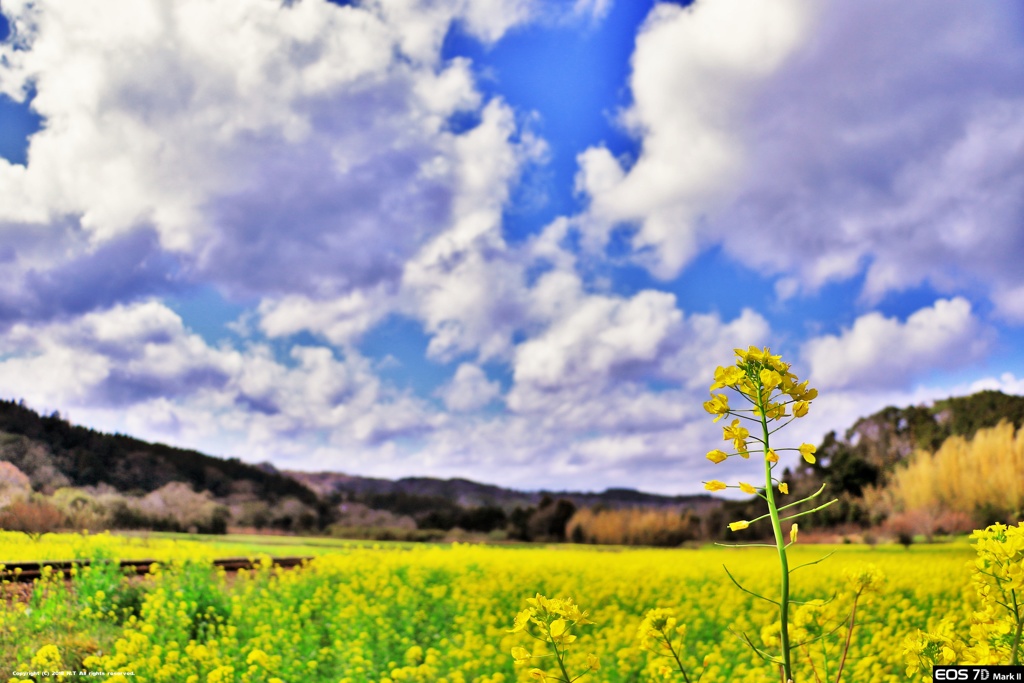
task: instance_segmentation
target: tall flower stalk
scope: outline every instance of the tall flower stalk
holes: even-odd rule
[[[728,416],[734,418],[723,430],[723,439],[732,444],[732,453],[717,449],[709,452],[707,458],[717,464],[735,456],[749,460],[751,453],[747,441],[759,442],[764,459],[764,485],[760,488],[744,481],[732,486],[717,480],[703,482],[708,491],[737,488],[746,493],[759,496],[767,504],[767,513],[751,520],[738,520],[728,524],[731,531],[739,531],[758,521],[770,519],[780,565],[780,592],[778,601],[745,589],[729,574],[730,579],[743,591],[777,605],[779,613],[781,652],[776,655],[763,651],[746,638],[747,643],[763,658],[780,666],[784,681],[792,681],[792,646],[789,635],[790,595],[790,574],[795,570],[789,567],[787,548],[797,541],[797,523],[791,524],[788,542],[783,529],[783,523],[820,510],[835,502],[831,501],[815,508],[783,516],[782,512],[815,498],[823,492],[824,486],[814,493],[797,501],[780,506],[775,497],[789,495],[788,483],[774,476],[781,459],[779,452],[795,451],[808,463],[815,463],[815,446],[805,443],[796,448],[773,448],[772,436],[794,420],[807,416],[811,402],[817,397],[817,389],[808,388],[808,381],[801,382],[779,355],[772,355],[767,347],[761,349],[751,346],[747,350],[735,349],[737,361],[733,366],[716,368],[710,389],[712,398],[704,404],[705,411],[715,415],[714,422]],[[743,408],[730,407],[728,393],[713,393],[722,388],[736,392],[746,404]],[[755,433],[760,432],[761,436],[753,436],[743,421],[753,422]]]

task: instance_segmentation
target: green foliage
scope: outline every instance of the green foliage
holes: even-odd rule
[[[301,484],[276,472],[246,464],[237,459],[218,459],[195,451],[154,444],[120,434],[110,435],[70,424],[57,413],[41,416],[23,405],[12,401],[0,401],[0,460],[8,460],[28,475],[37,490],[55,489],[65,485],[86,486],[107,483],[122,491],[151,492],[173,481],[184,481],[198,491],[209,491],[216,496],[228,496],[236,482],[249,481],[253,493],[272,502],[291,496],[310,506],[317,503],[317,495]]]

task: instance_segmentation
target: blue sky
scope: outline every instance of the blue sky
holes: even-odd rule
[[[199,0],[39,1],[5,1],[0,26],[0,216],[0,394],[90,426],[281,467],[380,476],[460,476],[522,488],[595,489],[622,485],[669,493],[699,491],[701,479],[743,474],[744,462],[713,467],[703,456],[721,437],[701,408],[714,366],[730,362],[734,346],[771,345],[821,392],[810,415],[789,429],[790,439],[813,441],[887,405],[909,405],[988,388],[1024,394],[1024,267],[1024,46],[1019,9],[926,1],[829,4],[800,0],[695,2],[488,0],[255,3],[213,6]]]

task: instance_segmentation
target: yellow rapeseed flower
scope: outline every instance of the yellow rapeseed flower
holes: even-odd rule
[[[745,529],[749,527],[749,522],[744,520],[740,520],[729,524],[730,530],[735,531]]]
[[[757,492],[756,488],[750,484],[745,482],[740,481],[739,484],[739,489],[745,493],[752,494],[756,494]]]
[[[724,394],[713,395],[711,400],[704,402],[703,406],[706,411],[716,416],[712,422],[716,422],[729,413],[728,397]]]
[[[789,490],[788,483],[782,481],[779,485],[779,491],[783,494],[788,494]]]
[[[703,482],[705,489],[709,491],[717,491],[726,489],[727,485],[723,482],[716,480],[710,480],[712,481]]]
[[[532,609],[524,609],[518,613],[514,619],[513,627],[511,629],[507,629],[507,632],[516,633],[525,630],[526,627],[533,615]]]
[[[815,456],[813,455],[816,451],[816,447],[811,444],[803,443],[798,449],[805,461],[811,464],[816,462]]]
[[[782,376],[776,371],[765,368],[760,371],[759,376],[763,387],[769,391],[774,390],[782,381]]]
[[[745,374],[739,367],[733,366],[727,368],[719,366],[714,373],[714,382],[710,387],[710,392],[720,388],[734,386],[744,379]]]
[[[511,648],[511,654],[515,661],[528,661],[533,657],[531,653],[525,648],[520,646],[515,647]]]
[[[720,450],[716,449],[708,452],[706,456],[708,460],[709,460],[716,464],[720,463],[727,459],[728,455],[724,452]]]
[[[741,425],[739,418],[735,418],[730,425],[723,427],[723,439],[727,441],[729,440],[746,439],[749,435],[749,431]]]

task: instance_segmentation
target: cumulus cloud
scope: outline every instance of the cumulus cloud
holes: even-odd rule
[[[580,154],[577,187],[591,199],[583,236],[591,249],[602,247],[616,225],[634,226],[632,257],[660,277],[672,277],[703,249],[720,243],[728,256],[776,279],[780,299],[816,291],[828,283],[863,277],[862,303],[873,304],[890,292],[926,285],[950,294],[982,283],[999,315],[1013,323],[1024,321],[1018,294],[1024,283],[1016,257],[1024,248],[1024,167],[1019,163],[1024,147],[1024,52],[1017,31],[1021,11],[1010,5],[987,5],[979,11],[953,3],[905,2],[896,11],[878,1],[815,6],[811,3],[738,4],[699,1],[687,9],[665,4],[654,9],[638,36],[630,85],[634,100],[622,120],[642,145],[636,162],[614,158],[603,146]]]
[[[918,310],[903,322],[874,312],[860,316],[850,328],[845,329],[838,335],[826,335],[809,340],[801,347],[801,357],[810,367],[810,377],[814,385],[824,388],[900,388],[911,380],[934,368],[953,369],[977,359],[987,347],[990,334],[973,312],[970,303],[963,297],[947,300],[938,300],[932,306]]]
[[[151,230],[141,230],[115,238],[91,248],[65,222],[43,228],[23,225],[0,228],[0,243],[7,241],[18,246],[0,247],[0,263],[4,263],[5,277],[0,287],[0,329],[18,321],[51,319],[57,316],[82,314],[97,307],[105,308],[124,301],[160,295],[179,290],[182,286],[178,260],[160,249],[157,238]],[[65,249],[54,248],[62,242]]]
[[[556,415],[565,428],[578,428],[582,433],[599,428],[603,418],[609,430],[622,419],[627,429],[637,428],[646,418],[651,426],[680,425],[684,396],[650,390],[648,382],[658,382],[696,392],[693,401],[704,392],[709,381],[694,368],[713,367],[722,361],[715,352],[765,340],[770,328],[765,318],[748,309],[735,319],[724,323],[717,314],[686,314],[678,308],[674,294],[645,289],[631,297],[586,292],[578,276],[564,271],[553,271],[541,277],[530,292],[529,318],[541,325],[536,333],[516,347],[512,365],[514,384],[507,397],[508,408],[518,412]]]
[[[1010,292],[1024,284],[1012,255],[1023,250],[1024,170],[1019,162],[1024,143],[1020,112],[1024,110],[1024,53],[1013,28],[1017,9],[990,5],[982,12],[967,12],[960,5],[908,2],[879,22],[875,3],[830,7],[816,24],[815,35],[760,91],[752,106],[760,114],[746,123],[748,169],[733,203],[714,220],[729,253],[769,273],[785,274],[788,289],[810,291],[864,273],[863,299],[870,303],[889,293],[926,283],[948,293],[979,282],[987,286],[999,311],[1012,321],[1021,319]]]
[[[427,352],[430,357],[446,361],[461,353],[476,352],[482,360],[506,356],[511,346],[512,336],[522,321],[523,292],[525,285],[524,263],[521,255],[509,249],[501,234],[502,211],[509,196],[510,186],[525,163],[544,156],[546,145],[525,131],[514,145],[509,143],[515,124],[511,111],[496,101],[485,107],[479,126],[458,141],[454,171],[460,179],[460,193],[454,204],[455,219],[451,228],[430,241],[406,266],[401,283],[407,312],[421,320],[432,338]]]
[[[466,59],[440,60],[442,39],[455,21],[483,41],[496,41],[509,27],[529,19],[534,5],[524,0],[418,3],[386,0],[344,7],[321,0],[224,6],[163,0],[64,3],[49,1],[3,3],[14,37],[0,46],[0,92],[22,102],[27,97],[45,125],[31,137],[25,167],[0,160],[0,245],[16,245],[15,260],[22,271],[54,270],[53,277],[69,281],[63,261],[92,258],[97,249],[141,230],[150,231],[176,270],[189,279],[211,281],[235,296],[337,300],[356,289],[398,280],[409,257],[465,215],[465,204],[493,189],[488,181],[507,182],[507,174],[466,175],[464,148],[480,135],[452,131],[450,117],[484,106]],[[62,221],[67,227],[47,259],[29,265],[20,234],[28,230],[46,231]],[[507,136],[491,145],[510,144]]]
[[[682,317],[675,305],[675,297],[670,294],[648,290],[628,299],[593,295],[582,298],[571,313],[558,319],[545,333],[517,346],[514,375],[517,382],[545,389],[576,385],[595,376],[606,376],[617,371],[624,371],[632,365],[653,363]]]
[[[340,358],[328,347],[292,346],[288,363],[278,360],[266,345],[252,345],[243,349],[210,345],[185,327],[179,316],[159,302],[149,301],[91,313],[61,322],[17,323],[0,340],[0,382],[7,397],[24,399],[32,406],[92,415],[94,425],[120,431],[128,424],[139,437],[167,439],[209,451],[208,439],[235,454],[262,440],[261,454],[294,438],[304,442],[328,439],[356,450],[365,450],[390,439],[424,433],[445,421],[422,400],[386,387],[372,371],[370,362],[352,351]]]
[[[318,300],[302,295],[292,295],[277,299],[264,299],[258,307],[259,329],[270,338],[287,337],[305,331],[320,335],[335,345],[348,347],[379,322],[394,308],[393,295],[383,288],[357,290],[336,298],[325,300]]]
[[[591,148],[580,155],[577,188],[591,198],[585,230],[590,247],[603,247],[612,228],[621,223],[637,225],[631,241],[638,258],[657,276],[668,279],[676,276],[709,240],[700,228],[701,216],[710,209],[741,170],[742,144],[736,129],[750,89],[778,68],[804,38],[811,14],[811,3],[798,0],[770,3],[751,3],[740,0],[702,1],[686,8],[667,3],[656,4],[637,36],[630,87],[634,102],[622,115],[623,124],[642,142],[640,156],[628,169],[604,147]]]
[[[974,393],[979,391],[988,390],[1000,391],[1004,393],[1016,395],[1024,395],[1024,377],[1017,377],[1014,373],[1006,372],[997,377],[988,377],[977,380],[971,383],[967,389],[961,393],[967,394]]]
[[[501,389],[499,382],[489,380],[483,369],[476,365],[468,363],[464,363],[459,365],[452,380],[438,391],[447,409],[458,412],[468,412],[484,407],[500,395]]]

